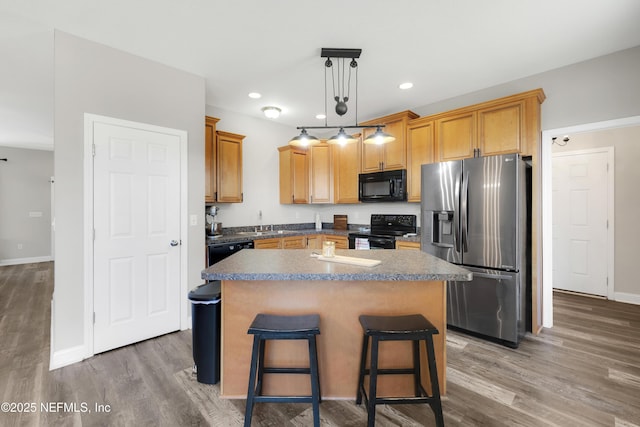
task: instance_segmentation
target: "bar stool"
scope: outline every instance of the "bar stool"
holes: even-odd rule
[[[444,423],[435,358],[433,335],[439,333],[436,327],[423,316],[419,314],[400,316],[374,316],[362,315],[358,318],[364,331],[356,404],[360,404],[364,395],[368,413],[368,426],[373,427],[375,423],[375,412],[377,404],[416,404],[425,403],[429,404],[435,415],[436,425],[442,427]],[[380,341],[403,341],[401,340],[413,341],[413,368],[378,369],[378,349]],[[393,397],[381,398],[377,397],[377,376],[388,374],[412,374],[414,378],[414,387],[415,397]],[[419,345],[421,340],[425,340],[432,394],[428,394],[423,387],[421,382]],[[369,340],[371,336],[371,346],[370,369],[366,369],[366,363]],[[364,387],[364,375],[370,375],[369,392],[368,397]]]
[[[263,314],[258,314],[254,319],[247,333],[254,335],[244,426],[250,427],[253,408],[255,402],[296,403],[312,403],[313,410],[314,426],[319,427],[320,423],[319,408],[321,397],[319,380],[316,335],[320,334],[319,323],[320,319],[318,314],[291,316],[286,316]],[[267,340],[307,340],[309,348],[309,368],[288,368],[268,367],[264,365],[265,346]],[[266,374],[309,374],[311,378],[311,396],[262,396],[263,375]]]

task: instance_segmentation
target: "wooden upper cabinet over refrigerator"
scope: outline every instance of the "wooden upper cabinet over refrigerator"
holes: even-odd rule
[[[311,146],[308,150],[310,173],[310,203],[333,203],[333,191],[332,152],[333,146],[323,141],[322,143]]]
[[[280,183],[279,187],[280,199],[280,204],[307,204],[309,201],[309,171],[307,151],[300,148],[287,145],[279,148],[279,171],[280,175],[279,179]]]
[[[514,153],[519,153],[523,155],[532,155],[535,151],[535,145],[539,139],[540,119],[540,105],[545,99],[544,92],[540,89],[530,91],[494,100],[431,116],[436,122],[436,156],[439,161],[457,160],[472,157]]]
[[[342,146],[336,145],[333,150],[334,197],[334,202],[338,204],[346,204],[359,203],[359,194],[360,152],[361,144],[358,142]],[[358,134],[353,134],[359,139],[362,137]]]
[[[215,143],[216,135],[216,125],[219,119],[212,117],[205,117],[205,202],[215,203],[216,181]]]
[[[421,165],[435,162],[434,149],[434,124],[433,120],[428,118],[418,118],[409,122],[407,130],[407,155],[408,159],[407,172],[407,184],[408,202],[420,202],[421,198]]]
[[[237,134],[221,131],[216,131],[216,150],[217,178],[216,201],[231,203],[243,202],[242,160],[242,145],[244,136]]]
[[[474,157],[474,151],[476,148],[477,133],[476,135],[476,120],[477,116],[475,111],[469,111],[461,113],[447,115],[436,120],[436,150],[439,161],[448,161]]]
[[[386,126],[382,130],[386,133],[393,135],[396,138],[394,142],[381,145],[369,144],[364,143],[365,138],[373,133],[377,130],[374,128],[363,129],[361,169],[362,173],[389,170],[406,169],[407,165],[407,157],[406,132],[408,121],[420,117],[415,113],[408,110],[402,112],[369,121],[360,123],[362,125],[384,124]]]

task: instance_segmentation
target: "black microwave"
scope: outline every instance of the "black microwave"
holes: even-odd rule
[[[359,200],[362,202],[382,202],[407,201],[406,176],[406,170],[394,170],[379,172],[359,174]]]

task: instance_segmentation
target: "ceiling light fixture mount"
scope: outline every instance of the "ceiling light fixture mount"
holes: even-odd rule
[[[277,107],[271,106],[266,106],[261,109],[266,117],[272,119],[278,118],[281,112],[281,109]]]
[[[292,139],[288,144],[296,146],[307,146],[320,143],[319,139],[308,134],[306,129],[339,129],[338,133],[327,140],[328,143],[342,145],[357,142],[357,138],[346,133],[344,129],[351,129],[376,128],[376,132],[368,136],[363,142],[369,144],[383,144],[396,140],[393,136],[383,132],[384,124],[377,124],[362,126],[357,124],[358,64],[356,60],[360,58],[362,49],[327,48],[322,48],[320,57],[325,58],[325,79],[324,83],[325,93],[325,126],[298,126],[297,129],[302,130],[300,134]],[[352,70],[355,75],[354,83],[355,89],[355,125],[346,125],[329,126],[327,120],[327,75],[329,70],[331,74],[332,99],[336,102],[335,109],[336,114],[342,118],[349,110],[347,103],[352,99],[351,90]],[[334,68],[334,59],[337,64]]]

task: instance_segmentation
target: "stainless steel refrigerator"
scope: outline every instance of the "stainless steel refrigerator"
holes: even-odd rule
[[[421,210],[421,228],[422,250],[435,256],[465,267],[473,273],[472,282],[447,282],[447,323],[451,326],[485,336],[512,347],[517,347],[527,328],[527,289],[530,282],[529,260],[530,186],[530,167],[516,154],[509,154],[422,165]]]

